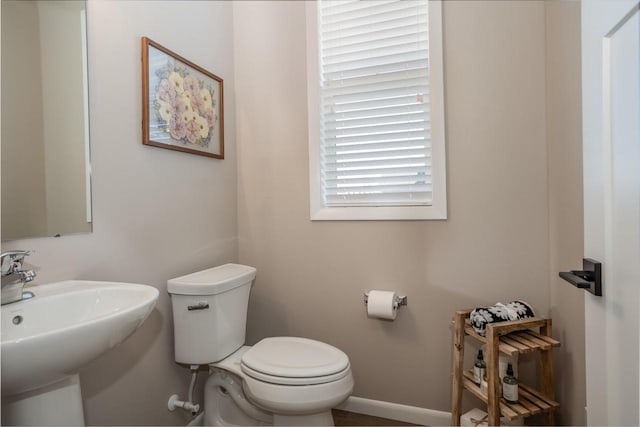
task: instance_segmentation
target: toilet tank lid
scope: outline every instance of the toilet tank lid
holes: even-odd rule
[[[170,294],[189,295],[215,295],[249,283],[255,278],[256,270],[254,267],[236,264],[227,264],[168,280],[167,285],[167,290]]]

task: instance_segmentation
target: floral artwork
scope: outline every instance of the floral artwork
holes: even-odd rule
[[[182,58],[143,36],[143,94],[145,98],[143,106],[145,144],[219,158],[224,158],[223,147],[222,97],[223,80]]]
[[[215,91],[211,86],[205,88],[205,83],[190,73],[185,67],[174,66],[169,61],[167,66],[155,72],[161,79],[156,89],[154,108],[159,120],[166,126],[165,131],[170,134],[172,138],[185,144],[194,144],[200,146],[208,146],[215,126],[218,120],[215,110],[215,103],[210,95]]]

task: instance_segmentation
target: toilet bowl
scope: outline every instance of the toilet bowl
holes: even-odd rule
[[[333,425],[331,408],[341,403],[351,394],[354,382],[346,355],[336,348],[320,342],[302,338],[288,337],[265,338],[253,347],[244,346],[222,361],[209,365],[212,373],[205,386],[205,425]],[[347,365],[341,364],[336,360],[334,364],[321,361],[322,350],[341,353]],[[259,366],[263,371],[249,367],[254,360],[276,356],[281,363],[265,363]],[[314,355],[316,359],[303,362],[309,354],[303,350],[306,345],[318,351],[318,347],[327,346]],[[271,354],[264,352],[267,347],[271,350],[280,350],[286,353],[281,360],[277,351]],[[303,364],[307,365],[309,376],[305,376]],[[293,364],[287,364],[288,358],[296,359]],[[277,369],[279,375],[269,374]]]
[[[167,281],[168,290],[172,297],[176,361],[190,365],[209,365],[210,375],[205,385],[204,406],[204,425],[333,425],[331,408],[341,403],[351,394],[354,384],[348,357],[344,352],[326,343],[300,337],[272,337],[263,339],[252,347],[244,346],[246,318],[249,292],[256,270],[251,267],[234,264],[233,263]]]

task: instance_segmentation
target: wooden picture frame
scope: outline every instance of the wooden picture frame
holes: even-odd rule
[[[215,158],[224,159],[224,136],[223,79],[162,46],[146,37],[142,37],[142,56],[143,144]]]

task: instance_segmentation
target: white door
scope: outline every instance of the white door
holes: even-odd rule
[[[587,420],[588,425],[639,425],[640,301],[640,70],[640,14],[637,0],[584,0],[582,4],[583,140],[585,247],[585,256],[602,262],[603,274],[603,297],[585,293]]]

